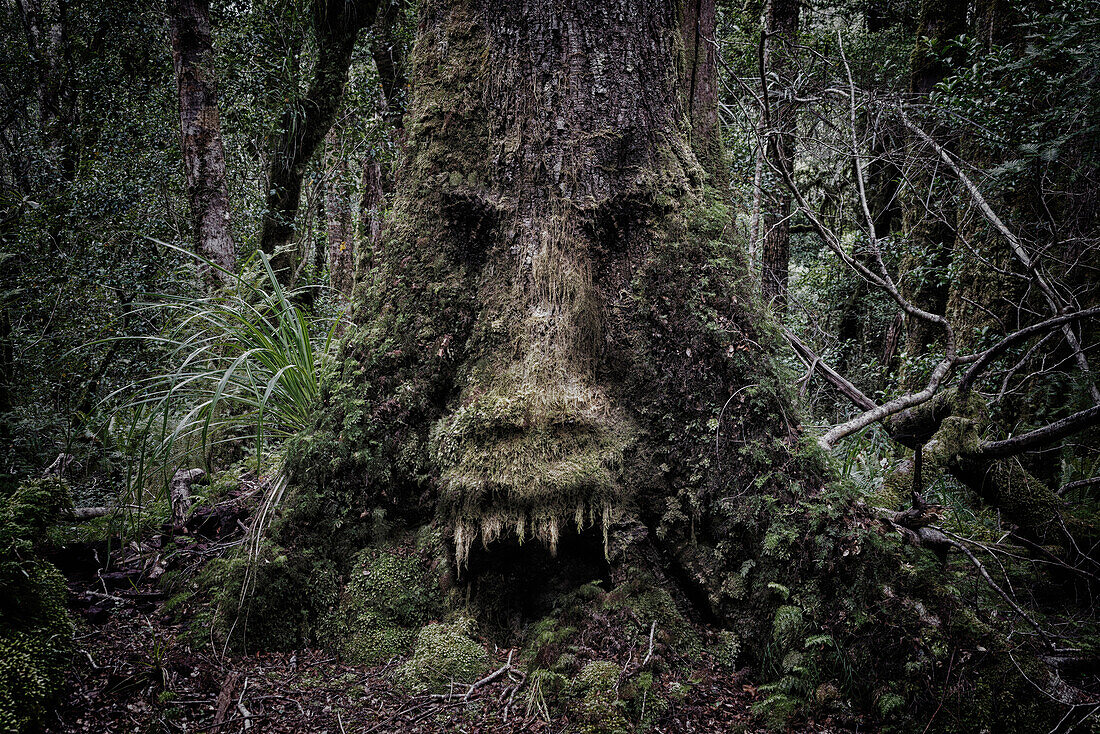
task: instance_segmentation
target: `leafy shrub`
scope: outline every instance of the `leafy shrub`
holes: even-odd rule
[[[66,585],[57,568],[39,557],[38,541],[63,510],[72,507],[68,487],[57,479],[25,481],[7,496],[0,496],[0,731],[30,731],[43,718],[50,702],[59,692],[71,643],[71,626],[65,610]]]

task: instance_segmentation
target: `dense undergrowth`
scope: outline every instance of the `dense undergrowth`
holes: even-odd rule
[[[51,528],[73,504],[67,484],[55,478],[24,481],[13,491],[0,494],[0,729],[7,731],[31,731],[45,717],[60,693],[72,648],[72,626],[66,610],[67,591],[64,576],[40,555]]]

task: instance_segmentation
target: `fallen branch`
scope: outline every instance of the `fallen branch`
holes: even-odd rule
[[[468,701],[475,690],[485,686],[495,681],[506,674],[514,671],[519,672],[511,663],[514,651],[510,651],[507,661],[503,666],[481,679],[471,684],[458,684],[468,686],[464,693],[457,693],[453,691],[443,694],[430,694],[425,698],[435,701],[448,701],[455,700]]]
[[[238,671],[232,671],[226,677],[223,683],[217,699],[216,711],[214,719],[214,725],[216,726],[223,723],[227,714],[239,679],[242,674]]]
[[[810,375],[815,369],[824,375],[827,381],[858,407],[866,411],[872,410],[878,407],[874,401],[863,393],[852,383],[826,363],[803,343],[788,329],[784,329],[783,334],[802,361],[810,367]]]

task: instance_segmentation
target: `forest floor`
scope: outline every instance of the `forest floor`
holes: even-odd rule
[[[155,535],[140,542],[86,544],[60,549],[56,559],[69,579],[71,612],[76,624],[74,652],[64,697],[46,727],[48,732],[164,732],[196,734],[206,732],[303,732],[335,734],[366,734],[394,732],[526,732],[556,734],[580,730],[566,713],[530,706],[528,694],[506,676],[477,688],[468,697],[457,694],[450,698],[409,694],[391,681],[400,659],[376,666],[348,665],[322,650],[304,649],[292,653],[224,654],[211,643],[198,643],[184,612],[165,609],[167,597],[156,580],[166,568],[158,549],[170,542],[175,563],[191,557],[198,564],[218,550],[239,541],[239,518],[223,507],[197,513],[186,536]],[[648,731],[715,733],[768,731],[750,709],[761,698],[744,671],[735,672],[715,662],[704,652],[692,668],[688,694],[671,705]],[[829,721],[804,721],[787,732],[850,732],[847,725]],[[496,668],[504,664],[510,651],[498,650]]]

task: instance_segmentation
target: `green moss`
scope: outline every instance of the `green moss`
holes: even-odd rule
[[[0,730],[20,732],[33,730],[49,711],[50,705],[60,690],[71,647],[72,628],[65,607],[67,590],[64,578],[56,568],[39,557],[46,529],[72,504],[68,487],[59,480],[45,479],[23,482],[9,495],[0,497]]]
[[[625,734],[630,731],[624,703],[619,698],[619,680],[623,670],[614,663],[607,661],[594,661],[587,664],[570,684],[569,693],[573,698],[572,711],[576,716],[580,725],[578,731],[584,734]]]
[[[353,565],[336,614],[326,622],[323,641],[336,649],[349,661],[369,664],[383,662],[396,655],[407,653],[415,640],[419,629],[442,611],[442,602],[438,584],[432,583],[432,575],[425,558],[409,548],[404,555],[389,550],[368,549],[359,555]]]
[[[296,649],[316,642],[316,621],[320,610],[335,608],[339,588],[338,575],[331,561],[310,554],[288,553],[274,542],[264,542],[255,559],[250,559],[244,552],[211,561],[197,577],[194,592],[199,600],[210,599],[195,623],[201,627],[212,626],[216,636],[228,642],[232,650],[244,651]]]
[[[507,532],[521,539],[534,538],[556,548],[559,534],[574,524],[580,530],[595,523],[606,524],[611,509],[625,498],[616,477],[633,434],[626,419],[608,421],[606,400],[567,390],[556,392],[552,381],[539,390],[511,385],[498,379],[504,386],[461,405],[432,429],[433,458],[441,470],[440,511],[453,524],[456,553],[460,566],[478,535],[486,545]]]
[[[737,666],[739,657],[741,653],[741,642],[738,636],[735,632],[727,630],[723,630],[718,633],[717,643],[713,649],[713,653],[717,661],[728,668],[733,669]]]
[[[400,684],[413,691],[444,691],[453,683],[473,683],[489,671],[489,656],[483,645],[471,638],[475,628],[474,622],[467,618],[461,618],[449,624],[433,623],[422,628],[416,636],[411,658],[397,670],[396,679]]]
[[[690,658],[697,656],[702,648],[702,642],[693,625],[683,616],[669,592],[660,586],[650,574],[639,571],[632,580],[621,585],[607,594],[603,607],[610,610],[623,609],[628,611],[633,622],[631,631],[641,643],[647,645],[650,625],[655,623],[655,639],[674,649],[677,654]]]

